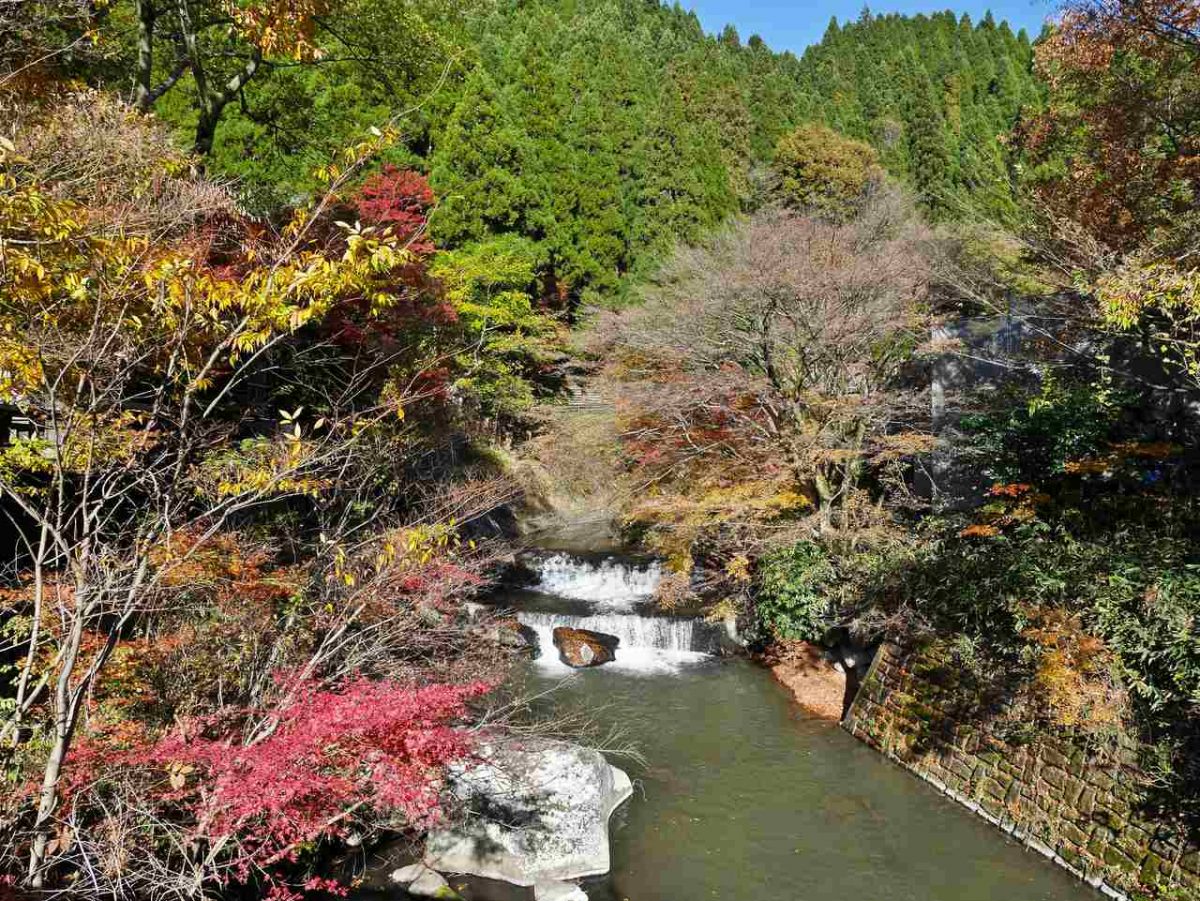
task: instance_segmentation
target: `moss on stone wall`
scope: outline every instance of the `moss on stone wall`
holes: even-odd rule
[[[1148,777],[1137,767],[1135,748],[1087,748],[1067,736],[1034,732],[1018,738],[987,725],[987,720],[964,714],[987,703],[926,655],[887,644],[881,648],[843,724],[850,733],[894,759],[947,794],[1111,896],[1135,898],[1200,898],[1200,847],[1179,828],[1155,818],[1149,807]]]

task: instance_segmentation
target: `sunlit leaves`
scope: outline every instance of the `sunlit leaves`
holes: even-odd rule
[[[266,55],[289,57],[298,61],[318,60],[323,54],[315,40],[316,18],[328,11],[333,4],[327,0],[225,0],[224,7],[240,32]]]
[[[329,484],[326,480],[305,475],[306,464],[316,456],[318,448],[292,431],[277,438],[245,439],[237,448],[209,456],[197,466],[194,474],[198,491],[216,500],[253,494],[297,494],[314,496]]]
[[[53,199],[39,186],[21,179],[19,173],[5,172],[0,199],[0,280],[5,335],[0,336],[0,356],[7,394],[24,394],[36,390],[38,383],[61,373],[45,373],[46,357],[33,349],[39,331],[103,326],[113,330],[132,354],[145,354],[160,367],[174,365],[171,376],[183,386],[202,390],[210,385],[213,354],[232,363],[283,335],[295,332],[325,316],[338,302],[368,296],[373,312],[383,310],[397,298],[390,288],[393,274],[413,258],[394,235],[363,230],[349,233],[339,256],[301,246],[282,256],[250,261],[237,279],[209,267],[185,246],[150,247],[143,238],[99,237],[86,228],[86,213],[74,204]],[[306,226],[302,216],[286,234],[298,244]]]
[[[493,415],[512,415],[527,409],[534,399],[526,376],[554,354],[558,336],[554,321],[535,307],[534,299],[540,255],[534,243],[511,234],[439,254],[431,264],[430,273],[440,281],[446,299],[470,337],[474,359],[464,353],[457,362],[463,371],[455,385]]]
[[[1200,173],[1200,71],[1195,67],[1200,38],[1197,34],[1195,3],[1176,0],[1075,0],[1067,4],[1058,28],[1036,47],[1037,67],[1050,85],[1051,101],[1046,111],[1022,126],[1021,135],[1035,181],[1047,206],[1057,215],[1071,218],[1096,242],[1122,254],[1153,247],[1153,254],[1188,252],[1195,243],[1197,184]]]
[[[1104,319],[1117,329],[1143,331],[1158,354],[1180,369],[1193,384],[1200,385],[1200,270],[1182,268],[1169,263],[1162,262],[1143,265],[1132,263],[1098,281],[1096,293]]]
[[[101,741],[80,748],[74,785],[83,787],[105,770],[121,769],[144,786],[144,800],[190,820],[189,839],[221,848],[229,859],[220,882],[246,881],[265,868],[293,859],[311,843],[343,835],[355,811],[364,808],[415,826],[430,824],[441,815],[440,793],[446,765],[464,759],[472,749],[471,734],[455,725],[466,713],[466,703],[489,689],[487,684],[409,686],[399,682],[353,679],[335,691],[295,676],[279,676],[286,699],[273,716],[274,727],[249,744],[240,741],[240,728],[252,711],[226,711],[227,716],[187,721],[155,743],[142,737],[123,748]]]
[[[844,137],[826,126],[810,123],[801,126],[781,139],[776,149],[774,167],[780,178],[780,192],[785,204],[838,220],[854,216],[869,193],[883,181],[884,173],[874,149],[867,144]]]

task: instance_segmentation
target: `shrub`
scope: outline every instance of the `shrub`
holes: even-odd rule
[[[412,252],[425,254],[433,252],[433,244],[425,235],[428,213],[434,202],[434,195],[424,176],[414,171],[401,169],[386,163],[380,171],[366,180],[360,189],[355,201],[358,213],[364,222],[371,225],[390,226],[397,237],[406,242]]]
[[[1047,379],[1039,393],[1028,399],[1024,399],[1008,411],[969,417],[963,420],[963,428],[970,433],[974,451],[983,464],[985,473],[993,479],[1008,481],[1037,482],[1065,473],[1073,461],[1094,455],[1106,446],[1120,411],[1106,393],[1090,385],[1068,385]]]
[[[976,646],[975,675],[1003,687],[1009,717],[1100,738],[1123,730],[1139,739],[1149,766],[1158,775],[1162,803],[1178,813],[1200,818],[1200,717],[1195,700],[1200,697],[1200,516],[1195,503],[1175,496],[1171,486],[1153,485],[1136,494],[1108,488],[1079,497],[1079,506],[1066,503],[1067,491],[1034,519],[1013,522],[990,533],[968,530],[929,541],[916,560],[867,592],[864,602],[876,602],[881,619],[907,638],[962,636]]]
[[[815,641],[821,639],[831,623],[833,607],[827,590],[834,579],[835,569],[827,551],[812,541],[801,541],[787,548],[771,552],[760,561],[757,586],[756,613],[758,623],[768,634],[778,639]]]
[[[292,885],[344,895],[335,881],[319,880],[294,884],[320,844],[384,819],[392,826],[424,828],[442,816],[441,795],[446,767],[471,756],[473,734],[457,724],[467,713],[467,702],[488,690],[487,684],[409,686],[401,682],[353,677],[332,690],[308,679],[278,681],[286,696],[269,708],[253,710],[224,709],[205,717],[180,720],[178,728],[155,740],[131,723],[113,725],[79,742],[63,795],[76,822],[93,826],[99,838],[75,849],[65,842],[62,857],[92,872],[100,869],[91,858],[125,860],[120,877],[129,884],[144,882],[165,894],[185,895],[237,885],[262,885],[271,897],[299,899]],[[191,893],[181,890],[176,880],[196,879]],[[196,848],[209,851],[192,860]]]

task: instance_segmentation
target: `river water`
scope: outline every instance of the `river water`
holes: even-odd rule
[[[614,760],[635,778],[635,796],[612,818],[612,872],[608,878],[584,886],[592,901],[843,901],[868,898],[888,901],[1092,901],[1101,896],[939,794],[830,723],[803,713],[766,671],[742,659],[716,659],[691,648],[705,638],[684,640],[685,622],[647,624],[643,604],[655,574],[623,572],[616,560],[602,573],[595,560],[559,560],[554,564],[553,595],[546,584],[502,598],[540,635],[545,649],[556,616],[586,628],[604,624],[622,634],[615,664],[576,673],[556,662],[553,646],[529,667],[530,689],[558,688],[541,702],[559,709],[583,708],[602,726],[615,725],[645,758],[645,766]]]

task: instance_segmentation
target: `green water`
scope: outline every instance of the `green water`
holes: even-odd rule
[[[831,724],[800,712],[767,672],[743,660],[685,667],[675,674],[645,676],[601,669],[582,672],[549,700],[558,707],[585,706],[603,723],[618,723],[648,761],[645,768],[621,763],[635,780],[635,795],[612,819],[613,870],[608,880],[585,886],[592,901],[776,901],[1074,901],[1092,901],[1101,896],[967,812]],[[555,681],[533,667],[529,678],[536,689]]]

